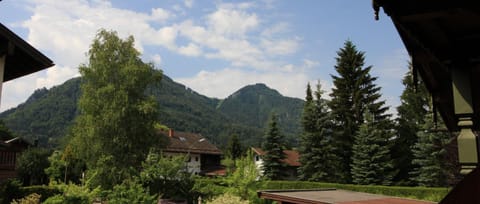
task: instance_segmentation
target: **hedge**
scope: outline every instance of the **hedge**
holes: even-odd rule
[[[304,189],[327,188],[331,188],[362,192],[386,195],[390,196],[423,200],[438,202],[449,193],[450,188],[419,187],[393,186],[360,185],[345,184],[327,183],[316,182],[296,181],[264,181],[264,189]]]
[[[29,195],[33,193],[37,193],[37,194],[41,195],[40,200],[40,201],[44,202],[43,201],[50,197],[58,194],[62,194],[61,190],[52,186],[38,185],[36,186],[21,187],[20,190],[22,197],[28,196]]]

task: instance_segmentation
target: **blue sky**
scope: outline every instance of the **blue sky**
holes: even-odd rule
[[[92,40],[99,28],[117,31],[122,38],[133,34],[136,40],[136,48],[141,51],[143,60],[152,62],[168,76],[200,93],[210,97],[224,98],[247,84],[264,83],[286,96],[304,98],[306,84],[320,82],[324,90],[329,93],[332,87],[331,74],[336,74],[334,68],[336,53],[346,40],[350,40],[362,51],[366,52],[366,65],[373,65],[372,75],[378,76],[377,84],[382,87],[383,98],[391,108],[391,113],[399,103],[399,97],[403,88],[401,79],[407,70],[408,55],[390,19],[381,12],[380,20],[375,22],[370,0],[304,0],[298,1],[276,0],[251,1],[147,0],[127,1],[85,0],[2,0],[0,4],[0,21],[44,53],[56,63],[55,67],[4,84],[0,111],[11,108],[26,100],[35,89],[54,86],[78,75],[78,65],[86,62],[86,53]]]

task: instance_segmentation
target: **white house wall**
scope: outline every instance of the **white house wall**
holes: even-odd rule
[[[254,159],[255,165],[259,173],[259,176],[263,176],[263,158],[262,160],[261,156],[257,155],[254,155]]]
[[[184,156],[189,155],[186,159],[186,165],[187,171],[193,174],[199,174],[201,170],[201,158],[200,154],[195,154],[177,153],[173,153],[167,152],[166,151],[165,156]]]

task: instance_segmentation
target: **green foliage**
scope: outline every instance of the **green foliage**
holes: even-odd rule
[[[3,204],[9,204],[12,200],[16,198],[20,198],[24,196],[21,191],[20,189],[22,184],[19,180],[15,179],[8,179],[1,184],[0,189],[0,203]]]
[[[59,189],[55,187],[42,185],[38,186],[21,187],[21,182],[15,179],[12,180],[8,180],[3,183],[0,190],[0,203],[4,204],[8,204],[15,199],[19,199],[24,198],[32,194],[36,194],[40,195],[40,201],[43,201],[49,197],[62,193]]]
[[[284,169],[285,165],[282,161],[286,156],[283,151],[285,146],[285,142],[283,136],[280,132],[277,126],[277,118],[275,114],[272,113],[268,128],[265,135],[264,141],[262,144],[262,148],[264,152],[265,150],[265,155],[263,155],[263,177],[267,179],[276,180],[282,179],[284,175]]]
[[[186,171],[185,166],[185,156],[166,157],[161,154],[150,152],[142,166],[143,170],[140,174],[140,183],[149,188],[152,193],[158,193],[162,198],[173,199],[186,199],[192,201],[195,197],[195,196],[192,190],[194,186],[195,182],[192,174]]]
[[[345,184],[329,183],[313,182],[301,181],[264,181],[264,189],[319,189],[323,188],[330,189],[340,189],[353,191],[387,195],[387,196],[391,196],[414,199],[425,200],[434,202],[438,202],[447,195],[450,189],[448,188],[415,187],[393,186],[360,185]]]
[[[41,196],[35,193],[33,193],[23,198],[14,200],[13,199],[12,204],[40,204],[40,198]]]
[[[35,193],[41,195],[40,200],[41,201],[43,201],[48,198],[54,195],[62,193],[61,192],[61,190],[54,186],[38,185],[34,186],[29,186],[20,188],[21,195],[25,196],[28,195]]]
[[[353,152],[352,149],[354,138],[360,126],[364,121],[364,113],[367,109],[374,115],[376,120],[381,120],[389,117],[385,112],[389,107],[384,107],[385,101],[379,101],[381,96],[380,91],[380,87],[377,87],[374,83],[377,78],[370,75],[371,66],[364,66],[365,56],[364,52],[358,51],[355,45],[350,41],[346,41],[343,47],[337,53],[335,69],[339,76],[332,75],[334,86],[330,95],[332,100],[328,104],[332,112],[333,119],[336,123],[335,138],[337,154],[341,159],[341,165],[338,169],[342,177],[341,182],[351,182],[350,167]],[[382,126],[387,128],[389,125]]]
[[[131,181],[127,180],[121,184],[114,186],[113,190],[109,191],[107,195],[108,203],[115,204],[128,204],[133,203],[152,204],[157,203],[157,194],[151,195],[141,184]]]
[[[301,137],[299,152],[300,152],[300,163],[302,164],[299,168],[299,175],[302,180],[317,181],[333,181],[337,180],[336,166],[338,165],[338,158],[334,153],[334,148],[332,144],[333,130],[332,132],[333,125],[328,111],[324,99],[322,99],[322,93],[320,84],[317,85],[317,89],[315,92],[315,99],[313,98],[310,86],[308,83],[306,94],[306,100],[302,117],[302,123],[304,131]]]
[[[196,179],[195,180],[195,184],[192,190],[196,194],[202,198],[202,200],[210,200],[227,192],[228,186],[227,181],[223,179],[202,178],[198,178]]]
[[[212,201],[206,202],[208,204],[248,204],[249,202],[245,200],[241,200],[241,198],[237,196],[233,195],[229,193],[226,193],[214,198]]]
[[[367,121],[361,125],[360,129],[354,139],[352,163],[351,166],[351,172],[353,183],[357,184],[368,185],[374,184],[389,185],[391,184],[391,180],[393,176],[393,165],[390,157],[389,140],[392,136],[392,133],[380,127],[378,121],[375,121],[374,116],[367,110],[364,117]]]
[[[229,157],[234,160],[235,160],[241,157],[243,149],[241,144],[236,134],[233,134],[230,138],[228,142],[227,148],[227,152],[228,156]]]
[[[250,150],[246,156],[239,159],[238,158],[236,170],[228,177],[226,181],[229,187],[226,191],[238,196],[243,200],[255,200],[257,195],[256,194],[256,190],[259,189],[259,182],[257,182],[259,176],[258,171],[253,160],[253,154]]]
[[[61,142],[60,137],[65,136],[77,113],[77,107],[78,99],[80,95],[79,78],[68,80],[63,85],[56,86],[48,90],[44,88],[37,90],[28,98],[26,102],[13,109],[3,112],[0,116],[8,127],[16,134],[21,136],[31,141],[38,140],[39,146],[46,147],[50,147],[57,146]]]
[[[96,162],[95,168],[89,169],[86,174],[87,179],[86,184],[90,187],[94,188],[99,186],[103,189],[107,190],[113,188],[112,184],[122,183],[126,179],[131,179],[138,174],[137,170],[132,167],[124,168],[117,166],[116,161],[113,156],[109,155],[103,155],[98,158],[97,164]]]
[[[89,204],[93,202],[95,198],[97,198],[100,194],[100,189],[96,188],[92,190],[85,186],[81,186],[73,184],[59,184],[51,183],[54,184],[48,187],[57,189],[63,194],[59,194],[52,196],[48,196],[48,199],[45,200],[44,203],[51,204],[58,204],[62,203],[69,204]]]
[[[50,155],[50,151],[46,149],[40,148],[29,148],[22,153],[17,159],[16,168],[19,177],[23,182],[24,185],[33,185],[44,184],[48,183],[48,178],[44,171],[49,165],[48,156]]]
[[[299,123],[301,116],[301,109],[303,105],[303,101],[299,99],[291,98],[283,96],[275,90],[271,89],[264,84],[257,84],[253,85],[249,85],[237,91],[219,103],[216,109],[230,118],[235,122],[256,129],[256,140],[253,141],[253,145],[257,146],[260,142],[262,131],[268,127],[266,125],[272,112],[276,112],[278,119],[278,127],[285,135],[286,140],[294,147],[297,143],[297,136],[301,131],[301,127]],[[244,140],[250,140],[250,137],[246,138],[247,135],[236,133]],[[248,141],[246,144],[252,145],[252,142]],[[229,136],[237,132],[232,132]]]
[[[88,63],[79,67],[82,78],[81,86],[82,94],[79,101],[79,112],[72,130],[72,147],[76,148],[74,152],[76,157],[84,160],[89,170],[94,171],[95,178],[93,183],[105,189],[110,189],[115,185],[130,177],[135,170],[140,167],[140,163],[144,160],[150,148],[160,146],[154,127],[158,112],[157,104],[153,97],[146,94],[147,88],[159,83],[162,75],[161,71],[155,70],[152,64],[143,63],[140,58],[140,54],[134,47],[134,38],[130,37],[124,40],[120,39],[115,32],[100,30],[93,42],[88,53]],[[98,161],[104,161],[107,165]]]
[[[67,183],[69,182],[80,183],[81,176],[84,170],[85,166],[84,161],[74,158],[71,146],[67,145],[63,151],[54,151],[48,158],[50,164],[48,168],[45,169],[45,173],[49,176],[50,181]]]
[[[450,134],[445,132],[435,131],[433,121],[430,113],[425,119],[422,131],[417,132],[418,140],[412,148],[414,158],[411,162],[416,166],[411,173],[412,179],[418,186],[448,186],[448,180],[453,176],[451,164],[446,160],[447,153],[446,146],[453,140]]]
[[[197,93],[181,84],[175,82],[164,74],[159,88],[150,87],[146,92],[153,95],[159,104],[158,115],[158,122],[179,131],[194,132],[207,136],[210,141],[223,148],[227,146],[227,141],[231,135],[236,134],[244,146],[259,146],[267,123],[269,113],[274,110],[279,114],[280,127],[292,145],[300,132],[300,128],[289,127],[297,124],[300,117],[303,101],[295,98],[283,97],[277,92],[264,86],[254,86],[252,90],[248,89],[242,89],[238,91],[237,97],[231,97],[222,101],[204,96]],[[49,147],[54,147],[65,144],[65,134],[70,130],[74,119],[79,113],[77,106],[81,91],[80,85],[82,78],[74,78],[61,85],[52,88],[48,90],[42,89],[28,100],[17,107],[1,113],[0,117],[15,134],[21,135],[31,141],[38,137],[40,146]],[[252,100],[262,98],[261,103],[242,103],[245,97],[253,97]],[[237,119],[236,111],[249,113],[244,117],[248,120]],[[258,117],[260,125],[250,126],[250,121]],[[273,94],[253,94],[253,92],[270,92]],[[261,110],[261,116],[257,112],[249,110]],[[236,107],[239,103],[242,107]],[[245,92],[250,94],[243,94]]]
[[[394,141],[394,145],[392,148],[392,157],[395,162],[395,168],[400,171],[394,179],[394,182],[405,185],[411,185],[409,172],[413,170],[415,166],[412,162],[413,158],[412,146],[417,142],[417,132],[421,130],[424,123],[424,120],[430,108],[429,105],[429,94],[422,80],[419,77],[418,82],[413,82],[412,64],[409,64],[410,69],[402,80],[402,82],[405,87],[400,97],[401,101],[401,105],[397,107],[398,116],[396,120],[397,123],[396,128],[397,136]]]
[[[13,134],[10,129],[6,126],[3,120],[0,120],[0,140],[6,141],[7,140],[13,139],[14,138]]]
[[[61,159],[61,152],[57,151],[55,151],[48,157],[49,165],[50,163],[49,167],[44,170],[47,175],[49,176],[51,182],[52,181],[63,181],[64,177],[64,173],[66,164],[64,160],[63,162]]]

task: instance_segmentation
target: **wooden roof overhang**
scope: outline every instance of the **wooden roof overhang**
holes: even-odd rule
[[[373,0],[373,4],[378,20],[378,12],[381,7],[386,14],[390,16],[396,28],[412,59],[413,67],[417,70],[432,96],[434,105],[439,111],[449,130],[458,131],[458,116],[455,115],[452,85],[452,70],[459,69],[468,72],[470,76],[474,125],[472,129],[478,131],[480,126],[479,122],[480,114],[480,1],[453,0]]]
[[[2,24],[0,22],[0,56],[6,55],[4,76],[3,80],[4,82],[26,75],[45,69],[54,65],[51,60],[18,36]]]

